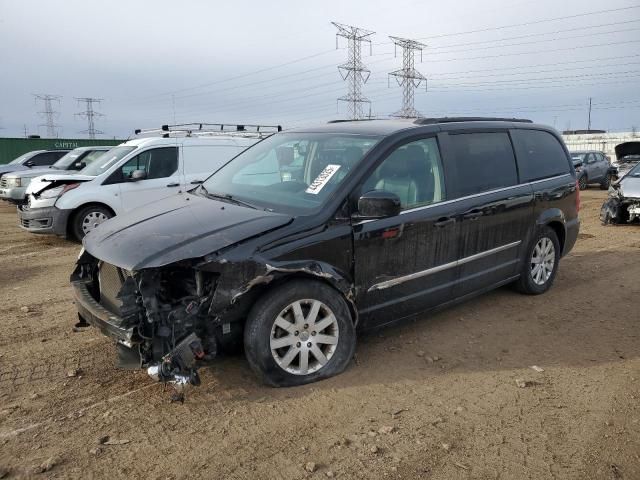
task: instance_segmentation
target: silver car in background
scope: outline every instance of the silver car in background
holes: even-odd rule
[[[0,180],[0,199],[6,200],[13,203],[20,204],[26,202],[26,191],[27,187],[33,178],[43,175],[51,173],[65,172],[70,173],[81,170],[113,147],[111,146],[90,146],[86,147],[79,147],[69,152],[58,160],[51,166],[40,168],[31,168],[4,174]]]

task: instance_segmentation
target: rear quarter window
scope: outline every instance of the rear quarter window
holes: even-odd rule
[[[448,163],[449,167],[453,167],[454,178],[452,180],[455,197],[462,197],[500,188],[516,185],[518,181],[515,157],[508,133],[504,132],[479,132],[475,133],[450,134],[453,157]]]
[[[569,162],[565,150],[557,138],[549,132],[538,130],[533,130],[519,129],[511,132],[516,152],[521,182],[528,182],[538,180],[569,173],[570,171]]]

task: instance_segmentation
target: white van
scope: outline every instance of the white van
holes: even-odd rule
[[[140,138],[128,141],[114,148],[81,171],[73,175],[55,174],[43,175],[32,180],[27,190],[28,203],[18,207],[19,225],[28,232],[54,234],[80,240],[89,232],[111,217],[172,195],[176,195],[195,187],[225,163],[262,138],[264,134],[243,132],[237,134],[221,132],[210,135],[172,137],[166,132],[162,138]]]

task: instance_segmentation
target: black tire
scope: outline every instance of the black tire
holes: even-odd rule
[[[301,385],[313,382],[339,374],[347,367],[355,351],[356,337],[354,325],[347,303],[340,293],[328,285],[317,281],[295,279],[270,290],[256,302],[249,314],[244,333],[245,354],[251,368],[265,384],[277,387],[285,387]],[[289,308],[296,302],[307,299],[320,302],[332,312],[337,324],[337,342],[333,347],[325,345],[321,348],[333,348],[330,357],[326,350],[328,361],[310,374],[291,373],[279,365],[274,356],[286,356],[297,348],[299,352],[312,343],[304,343],[311,339],[308,335],[316,333],[307,330],[293,331],[279,330],[276,321],[283,312],[292,312]],[[279,332],[290,338],[303,341],[271,351],[272,333],[274,336]],[[292,369],[301,368],[302,353],[295,353],[289,365]],[[308,352],[309,367],[320,365],[318,359]],[[310,310],[302,310],[303,316],[308,319]],[[300,302],[303,308],[310,308],[308,303]],[[324,314],[329,311],[321,307]],[[303,332],[308,336],[303,338]],[[331,316],[327,315],[323,320]]]
[[[583,175],[578,179],[579,189],[582,190],[586,190],[588,187],[588,180],[586,175],[587,174]]]
[[[558,270],[560,257],[560,246],[558,238],[554,230],[546,226],[541,226],[538,230],[532,241],[528,247],[525,256],[523,260],[519,278],[514,284],[517,290],[522,293],[532,295],[538,295],[547,291],[552,286]],[[551,241],[554,248],[554,260],[553,267],[550,274],[546,280],[541,284],[536,282],[533,275],[534,255],[537,246],[545,238]]]
[[[112,218],[115,215],[108,209],[99,205],[88,205],[76,211],[71,219],[71,226],[70,230],[75,240],[81,242],[86,234],[84,226],[87,221],[89,221],[89,217],[91,214],[102,215],[108,219]]]
[[[608,190],[610,186],[612,179],[612,177],[610,173],[607,173],[603,180],[600,183],[600,189],[603,190]]]

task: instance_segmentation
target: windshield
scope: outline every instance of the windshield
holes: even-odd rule
[[[198,193],[210,196],[221,196],[269,210],[293,214],[306,214],[320,207],[343,180],[356,166],[367,152],[379,141],[380,137],[338,134],[298,133],[280,133],[268,138],[245,151],[226,164],[204,182]]]
[[[9,161],[9,165],[14,165],[22,163],[23,160],[32,156],[33,154],[33,152],[28,152],[16,158],[10,162]]]
[[[66,170],[70,165],[74,163],[77,158],[82,154],[83,150],[75,149],[63,156],[56,162],[50,167],[63,170]]]
[[[572,153],[571,156],[574,164],[578,162],[583,162],[586,155],[587,154],[581,153]]]
[[[110,150],[97,158],[80,171],[78,174],[90,176],[97,176],[107,171],[110,167],[116,163],[137,147],[131,146],[119,146]]]
[[[632,177],[640,177],[640,163],[638,163],[628,172],[627,176]]]

